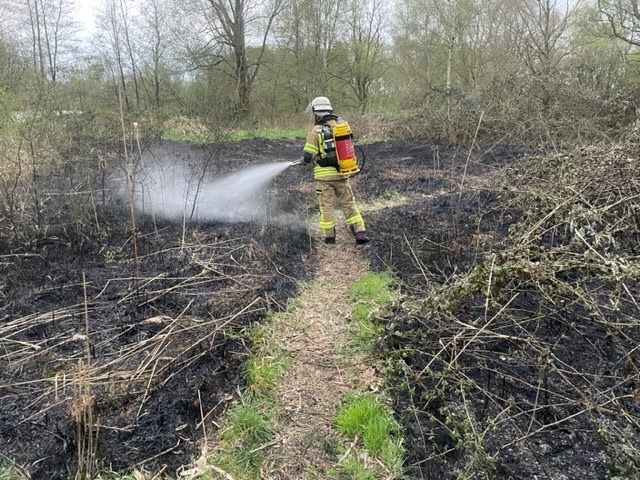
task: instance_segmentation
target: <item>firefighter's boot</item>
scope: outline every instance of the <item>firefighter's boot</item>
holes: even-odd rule
[[[360,231],[362,232],[356,232],[355,235],[355,240],[357,244],[365,244],[370,242],[370,240],[367,236],[365,231]]]
[[[324,240],[326,244],[336,244],[335,228],[331,228],[326,230]]]

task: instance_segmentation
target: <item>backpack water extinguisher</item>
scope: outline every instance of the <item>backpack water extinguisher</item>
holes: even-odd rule
[[[338,169],[341,174],[354,174],[358,173],[360,169],[357,162],[355,148],[353,142],[353,137],[349,123],[343,121],[335,124],[332,129],[333,137],[335,146],[338,165]]]
[[[349,124],[344,121],[339,121],[331,127],[327,126],[324,135],[325,151],[328,163],[331,163],[341,174],[352,176],[359,173],[365,162],[364,153],[360,147],[356,147],[353,142],[353,135]]]

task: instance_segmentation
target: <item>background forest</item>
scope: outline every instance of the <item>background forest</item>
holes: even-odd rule
[[[504,142],[539,143],[609,139],[635,120],[640,60],[637,53],[640,16],[633,0],[565,1],[553,0],[409,0],[385,1],[237,0],[230,2],[219,0],[104,0],[99,7],[94,30],[83,31],[75,13],[79,7],[70,0],[4,0],[0,8],[0,113],[5,141],[21,139],[32,143],[34,156],[50,133],[46,126],[54,113],[75,112],[74,130],[107,137],[109,122],[122,106],[127,116],[144,121],[160,133],[178,119],[218,126],[217,131],[240,125],[297,125],[310,98],[323,93],[334,100],[340,111],[360,114],[389,134],[463,142],[479,123],[481,138]]]

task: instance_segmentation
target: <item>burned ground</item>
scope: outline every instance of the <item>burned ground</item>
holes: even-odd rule
[[[377,192],[395,188],[410,196],[410,202],[369,213],[368,222],[375,240],[367,251],[376,268],[391,268],[402,280],[408,296],[384,322],[387,330],[385,353],[394,359],[389,382],[397,412],[405,424],[411,478],[638,478],[640,467],[636,446],[640,438],[640,383],[637,346],[640,340],[638,299],[640,295],[637,251],[640,244],[638,161],[634,145],[617,150],[587,149],[544,155],[529,152],[525,157],[502,162],[479,155],[473,163],[464,160],[441,171],[433,168],[433,158],[386,160],[389,172],[374,172]],[[401,188],[396,181],[401,172],[404,179]]]
[[[97,459],[99,464],[116,471],[138,469],[172,474],[198,456],[203,436],[202,417],[207,417],[208,433],[213,434],[213,420],[224,410],[243,381],[243,363],[249,348],[239,333],[252,322],[259,322],[267,310],[280,310],[297,291],[297,282],[310,277],[312,245],[303,222],[282,216],[241,223],[213,222],[187,225],[142,215],[138,216],[135,249],[126,204],[119,200],[114,185],[103,206],[98,200],[95,224],[81,224],[69,215],[44,211],[58,220],[47,232],[2,253],[2,306],[0,310],[0,336],[3,352],[0,362],[0,453],[24,466],[34,479],[63,479]],[[252,163],[279,161],[247,141],[235,156],[223,148],[199,147],[177,144],[149,147],[153,155],[167,151],[186,164],[205,160],[217,172],[232,172]],[[49,191],[57,186],[52,178]]]
[[[398,278],[405,295],[389,317],[379,319],[386,329],[380,353],[390,359],[388,390],[406,435],[408,478],[634,478],[638,473],[640,380],[638,370],[639,236],[637,154],[634,148],[576,150],[569,153],[545,153],[524,147],[498,146],[472,149],[385,142],[366,145],[367,167],[351,181],[364,212],[372,242],[361,250],[375,270],[390,269]],[[65,478],[93,447],[102,464],[119,471],[133,467],[174,473],[194,459],[203,436],[202,417],[213,420],[223,411],[241,382],[247,348],[239,332],[269,309],[285,308],[287,299],[296,295],[297,281],[313,275],[314,241],[302,221],[315,212],[310,172],[292,167],[277,177],[266,194],[275,214],[260,221],[240,223],[213,222],[188,225],[139,217],[135,261],[126,204],[96,197],[98,221],[81,223],[68,220],[79,207],[71,202],[50,231],[22,239],[18,249],[3,241],[0,323],[0,453],[31,467],[33,478]],[[300,159],[300,142],[253,140],[225,145],[197,147],[169,142],[161,146],[185,164],[204,161],[214,174],[235,171],[251,164]]]

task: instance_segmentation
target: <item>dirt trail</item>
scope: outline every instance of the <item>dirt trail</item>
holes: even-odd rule
[[[318,249],[317,270],[313,281],[304,285],[290,320],[274,324],[274,338],[278,338],[279,346],[289,352],[292,363],[276,391],[276,401],[282,418],[277,433],[278,442],[269,452],[265,460],[262,478],[266,480],[280,480],[312,478],[329,478],[327,470],[336,465],[339,453],[335,450],[340,441],[336,436],[333,423],[340,403],[349,392],[367,390],[377,384],[375,369],[361,358],[349,354],[344,345],[351,306],[347,295],[348,287],[360,277],[368,272],[368,267],[362,259],[360,251],[363,247],[357,246],[346,229],[338,232],[337,245],[323,245]]]

